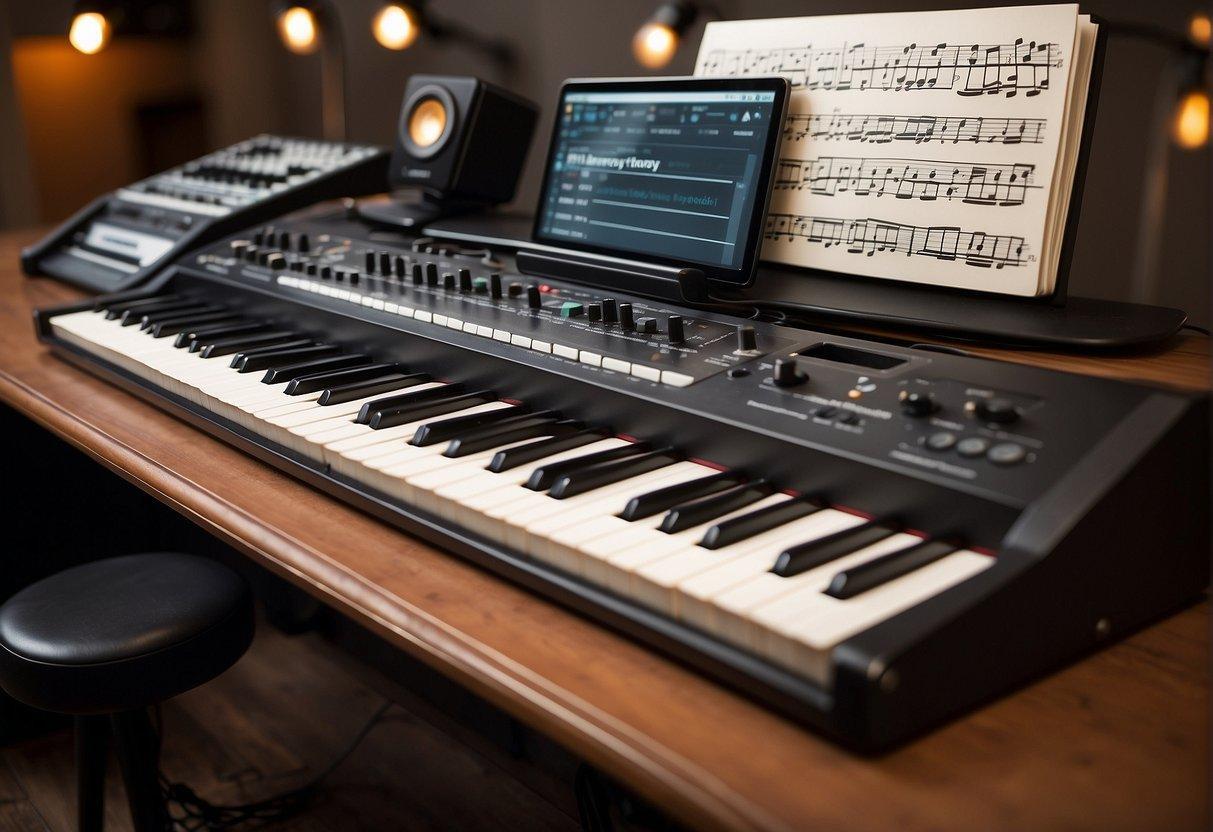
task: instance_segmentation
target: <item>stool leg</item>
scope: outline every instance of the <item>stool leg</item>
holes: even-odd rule
[[[75,721],[75,742],[77,785],[77,829],[81,832],[103,832],[104,796],[108,741],[110,728],[105,717],[91,716],[76,716]]]
[[[160,788],[158,774],[158,741],[145,709],[116,713],[111,716],[117,752],[122,771],[135,832],[162,832],[169,828],[169,817]]]

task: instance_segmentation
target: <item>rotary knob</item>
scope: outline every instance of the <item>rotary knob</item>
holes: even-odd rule
[[[541,309],[542,303],[541,293],[538,286],[534,284],[529,284],[526,289],[528,308],[536,310]]]
[[[772,378],[773,383],[780,387],[790,387],[806,382],[808,377],[799,371],[796,361],[792,358],[780,358],[775,360]]]
[[[753,326],[743,325],[739,325],[736,331],[738,352],[749,352],[757,350],[756,334]]]
[[[1003,398],[991,398],[989,399],[978,399],[968,403],[965,410],[971,410],[978,419],[988,422],[1005,425],[1014,423],[1019,419],[1020,414],[1013,401]]]
[[[904,414],[914,418],[922,418],[928,416],[937,411],[939,407],[932,394],[924,391],[913,391],[903,390],[899,395],[899,401]]]

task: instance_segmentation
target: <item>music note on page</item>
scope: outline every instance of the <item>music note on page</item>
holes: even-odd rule
[[[827,248],[838,245],[849,254],[871,257],[878,254],[898,254],[908,257],[927,257],[942,261],[958,261],[972,267],[1002,269],[1006,267],[1022,267],[1031,260],[1025,240],[1021,236],[997,234],[945,226],[921,226],[873,218],[847,219],[772,213],[767,216],[764,239],[783,244],[798,242],[821,245]]]
[[[900,142],[919,144],[929,143],[950,144],[1041,144],[1046,138],[1046,120],[1039,118],[1017,118],[974,116],[904,115],[865,113],[844,113],[836,109],[828,114],[790,113],[785,120],[783,134],[785,142],[820,141],[843,141],[877,144]]]
[[[870,47],[862,44],[819,47],[810,45],[792,48],[712,50],[699,64],[699,75],[780,74],[787,78],[793,89],[900,91],[948,91],[963,96],[999,94],[1015,98],[1020,92],[1033,97],[1048,89],[1051,72],[1064,66],[1059,44],[1030,42],[1026,47],[1021,37],[1008,44],[908,44]]]
[[[1035,179],[1035,166],[1030,164],[1002,163],[983,164],[915,159],[882,158],[819,157],[811,159],[782,158],[778,161],[774,186],[777,191],[808,191],[815,195],[832,196],[843,194],[921,201],[956,200],[969,204],[1006,207],[1022,205],[1030,192],[1042,189]]]

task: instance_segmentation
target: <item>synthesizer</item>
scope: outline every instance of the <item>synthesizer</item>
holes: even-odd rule
[[[698,308],[515,272],[509,254],[376,230],[328,204],[246,230],[184,256],[144,289],[38,313],[39,334],[56,352],[219,437],[414,534],[602,621],[857,749],[886,748],[1149,622],[1198,596],[1209,580],[1207,405],[1204,397],[814,331],[750,318],[741,305]]]
[[[259,135],[97,198],[39,242],[22,252],[22,266],[28,274],[46,274],[91,290],[113,293],[142,283],[182,252],[254,223],[324,199],[365,194],[381,190],[386,176],[388,152],[376,146]]]

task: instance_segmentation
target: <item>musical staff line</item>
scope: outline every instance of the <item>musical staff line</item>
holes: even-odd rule
[[[836,110],[830,114],[790,114],[786,117],[783,135],[785,141],[799,142],[806,139],[855,141],[879,144],[901,141],[916,143],[949,143],[1042,144],[1047,120],[1042,118],[1011,118],[972,116],[967,117],[922,115],[918,116],[872,114],[844,114]]]
[[[949,44],[870,47],[863,43],[821,48],[811,46],[762,49],[717,49],[709,51],[697,72],[700,76],[778,74],[785,76],[793,88],[811,90],[953,91],[960,96],[1003,95],[1010,99],[1022,91],[1031,98],[1050,88],[1050,70],[1062,66],[1060,45],[1052,43],[1039,43],[1018,38],[1012,43],[959,45]]]
[[[891,222],[874,218],[846,219],[775,213],[768,215],[764,237],[769,240],[790,242],[801,240],[808,244],[820,244],[827,248],[840,246],[848,253],[870,257],[878,253],[901,253],[908,257],[921,256],[944,261],[958,261],[977,268],[992,268],[1000,270],[1007,266],[1019,267],[1034,259],[1027,255],[1028,246],[1022,237],[964,230],[950,226],[920,226]]]
[[[780,158],[773,187],[779,190],[806,190],[817,195],[830,196],[847,193],[857,196],[883,196],[888,194],[897,199],[930,201],[941,200],[959,200],[968,204],[994,206],[1014,206],[1024,204],[1029,189],[1040,189],[1034,180],[1035,164],[982,164],[913,159],[881,158],[820,157],[815,159]]]

